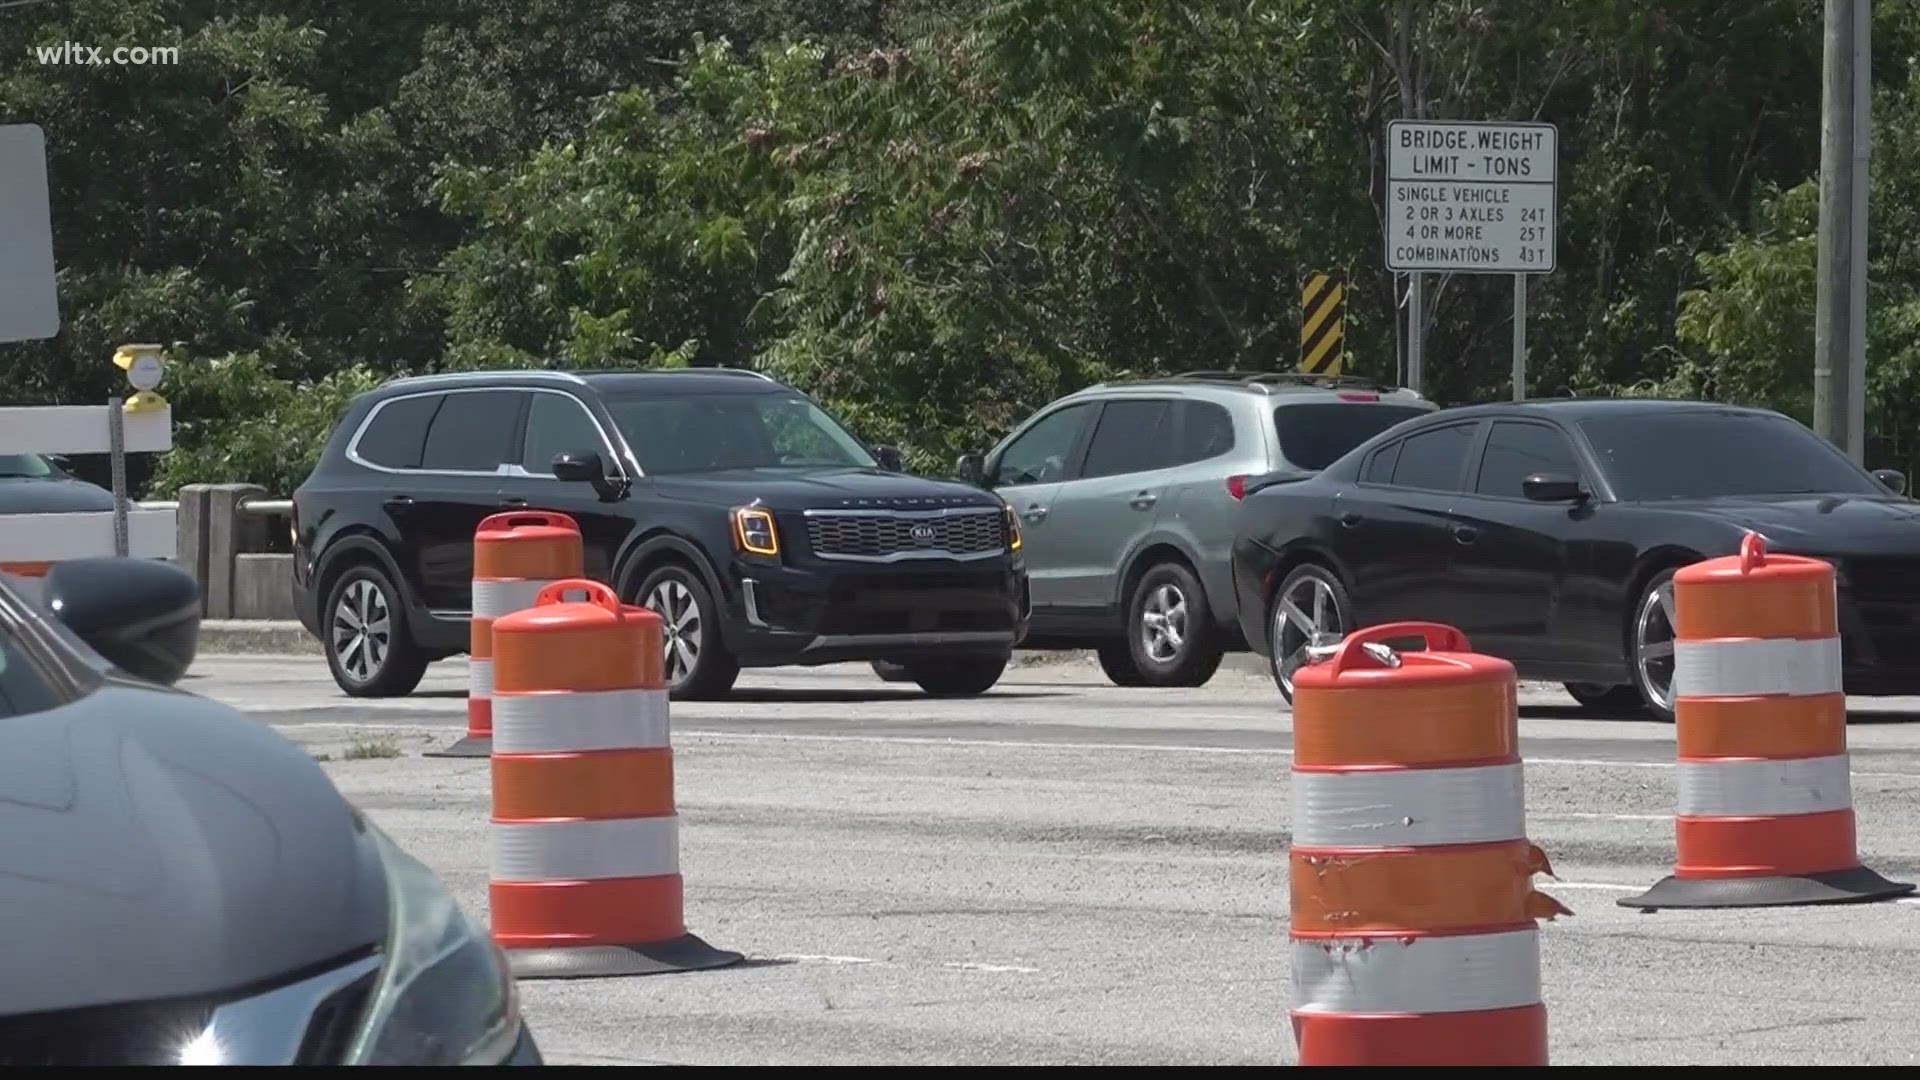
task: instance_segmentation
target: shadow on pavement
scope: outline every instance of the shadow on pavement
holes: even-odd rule
[[[1523,705],[1518,712],[1522,719],[1590,721],[1595,722],[1637,722],[1651,725],[1672,726],[1669,722],[1657,720],[1648,714],[1638,712],[1600,711],[1576,705]],[[1848,725],[1870,725],[1920,722],[1920,712],[1908,711],[1861,711],[1849,710]]]

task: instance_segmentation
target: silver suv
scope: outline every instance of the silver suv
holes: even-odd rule
[[[1197,371],[1166,378],[1098,384],[1046,405],[986,454],[968,453],[959,459],[961,477],[999,493],[1021,517],[1033,612],[1023,649],[1093,648],[1109,678],[1118,685],[1198,686],[1211,678],[1225,651],[1244,651],[1229,568],[1235,516],[1249,480],[1318,471],[1374,434],[1437,407],[1412,391],[1345,376]]]

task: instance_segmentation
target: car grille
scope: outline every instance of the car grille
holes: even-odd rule
[[[1001,512],[995,507],[963,510],[926,512],[888,512],[808,511],[806,515],[809,543],[815,555],[827,559],[886,562],[915,558],[978,558],[999,554],[1005,547]]]

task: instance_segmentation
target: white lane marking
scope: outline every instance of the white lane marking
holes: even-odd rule
[[[1895,900],[1895,903],[1903,905],[1914,906],[1920,906],[1920,897],[1909,896]]]
[[[884,962],[864,957],[812,954],[780,954],[772,958],[778,960],[805,963],[822,963],[847,965],[884,964]]]
[[[1544,889],[1549,891],[1563,889],[1632,892],[1644,891],[1648,886],[1644,884],[1627,884],[1596,882],[1575,882],[1550,880],[1542,883]]]
[[[1002,965],[973,962],[950,962],[940,965],[945,968],[993,973],[1011,973],[1034,974],[1040,973],[1040,969],[1013,965]]]
[[[674,739],[703,739],[713,741],[776,741],[867,744],[897,744],[1038,750],[1148,752],[1173,752],[1212,755],[1232,755],[1292,757],[1291,749],[1268,748],[1214,747],[1190,744],[1074,742],[974,739],[951,737],[818,735],[759,732],[728,732],[688,729],[677,732]],[[318,729],[376,730],[433,733],[453,737],[460,733],[450,724],[427,725],[402,722],[354,721],[314,721],[276,725],[291,731]],[[1523,755],[1524,765],[1669,769],[1677,769],[1677,761],[1656,762],[1535,757]],[[1903,773],[1854,771],[1851,775],[1856,778],[1920,781],[1920,772]],[[242,708],[256,716],[272,710]]]

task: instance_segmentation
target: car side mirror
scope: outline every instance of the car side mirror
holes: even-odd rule
[[[134,677],[170,686],[183,676],[196,657],[202,599],[199,584],[192,574],[170,562],[133,558],[86,558],[55,563],[43,583],[43,602],[56,619],[101,657]]]
[[[611,500],[619,496],[620,492],[615,484],[607,477],[605,464],[598,452],[588,451],[557,453],[550,463],[554,476],[561,481],[590,483],[603,500]]]
[[[1582,501],[1589,496],[1578,479],[1560,474],[1531,474],[1523,480],[1523,493],[1528,500],[1544,502]]]
[[[978,451],[967,451],[958,458],[956,465],[956,473],[962,481],[981,487],[986,486],[985,478],[984,455]]]
[[[876,455],[880,466],[883,470],[893,472],[904,472],[904,465],[902,455],[896,447],[890,446],[879,446]]]
[[[1873,477],[1894,494],[1905,494],[1906,478],[1902,472],[1892,469],[1879,469],[1872,472]]]

